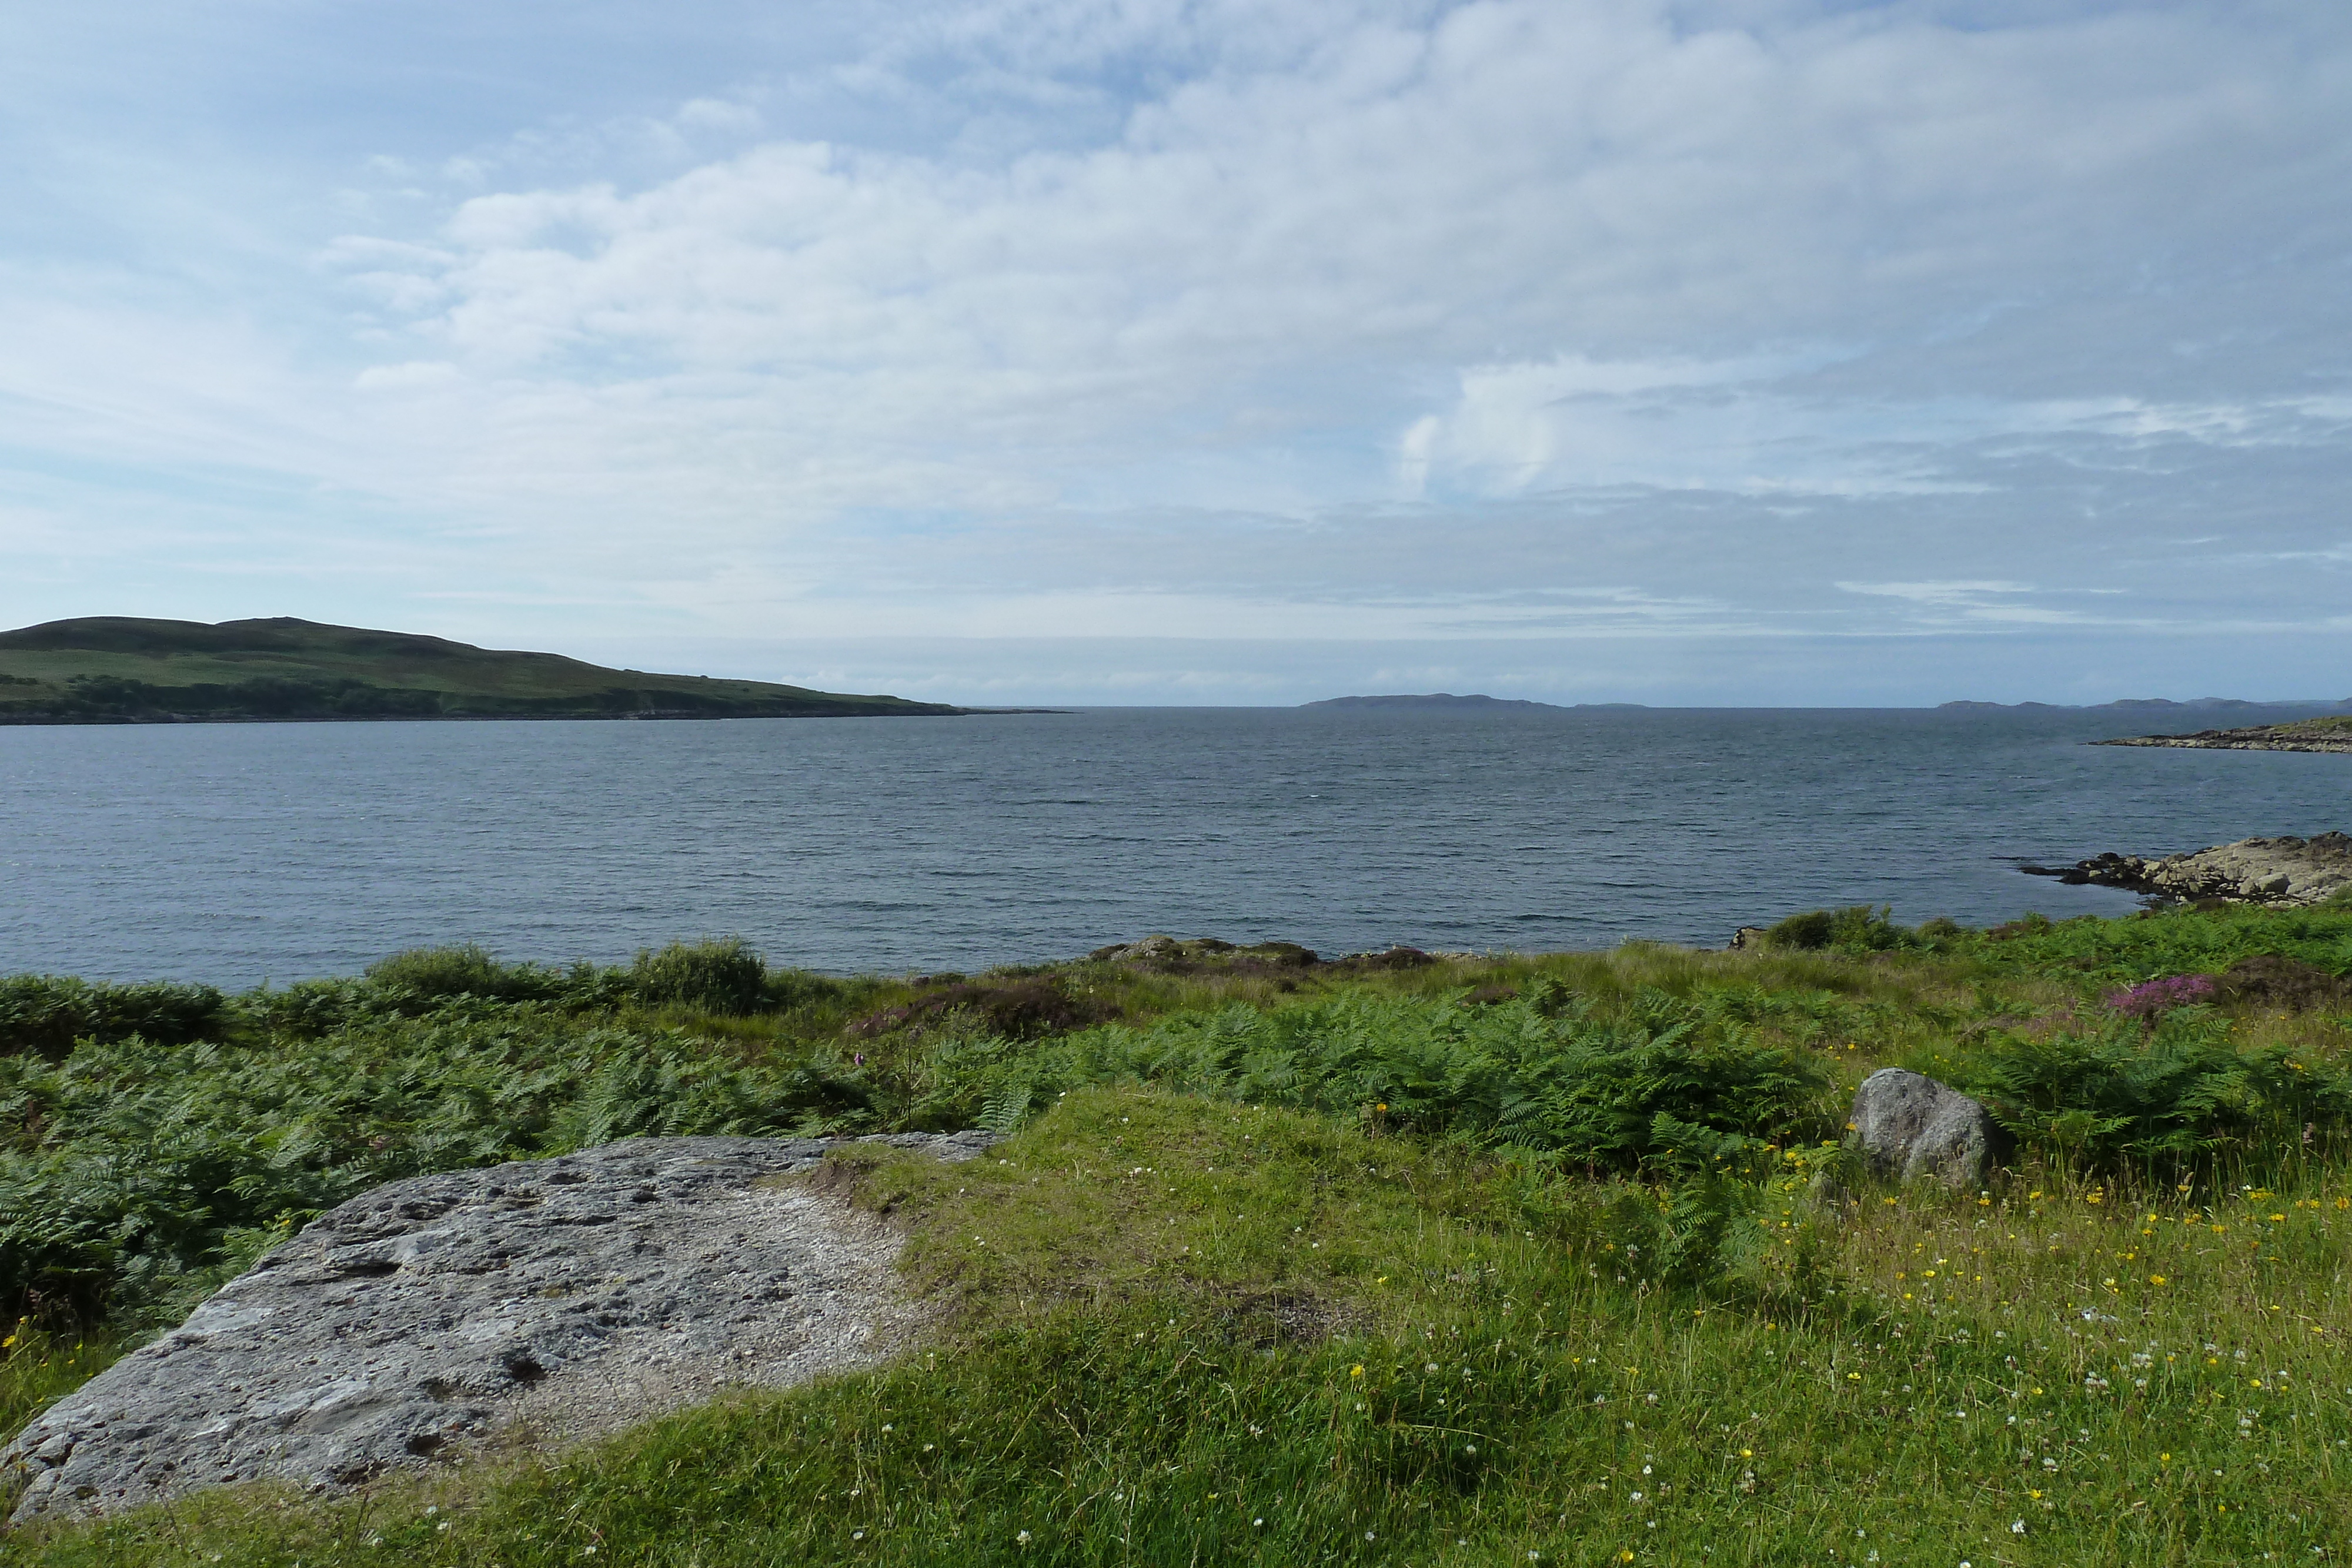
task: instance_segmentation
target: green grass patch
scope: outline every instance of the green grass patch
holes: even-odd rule
[[[2036,1189],[2010,1200],[1875,1197],[1812,1224],[1833,1268],[1827,1293],[1768,1308],[1623,1277],[1607,1211],[1637,1188],[1546,1178],[1510,1160],[1436,1153],[1321,1119],[1146,1091],[1075,1093],[980,1169],[941,1172],[887,1159],[862,1172],[865,1200],[896,1207],[916,1228],[909,1270],[956,1292],[960,1328],[892,1369],[782,1395],[740,1396],[552,1461],[495,1458],[326,1504],[246,1488],[89,1527],[13,1537],[0,1562],[538,1564],[1394,1563],[1828,1561],[2179,1563],[2310,1556],[2352,1530],[2342,1393],[2352,1369],[2328,1311],[2352,1228],[2333,1190],[2252,1195],[2213,1209],[2124,1207],[2105,1188]],[[1112,1166],[1148,1138],[1150,1164]]]
[[[2221,974],[2241,960],[2267,954],[2289,957],[2339,977],[2352,973],[2352,907],[2329,906],[2287,910],[2231,904],[2213,909],[2171,908],[2118,919],[2081,918],[2054,922],[2032,918],[1987,934],[1970,934],[1954,945],[2002,971],[2073,977],[2114,988],[2180,974]]]
[[[261,1486],[204,1494],[106,1522],[0,1536],[0,1563],[2150,1563],[2310,1560],[2352,1538],[2352,1368],[2341,1306],[2352,1257],[2346,1019],[2330,987],[2110,993],[2268,956],[2330,978],[2352,968],[2333,912],[2187,912],[1985,932],[1895,927],[1867,910],[1820,921],[1822,943],[1722,955],[1635,945],[1603,954],[1452,960],[1391,971],[1245,962],[1035,966],[988,976],[837,981],[771,970],[729,944],[652,951],[634,968],[516,967],[467,948],[398,956],[365,977],[221,999],[196,1039],[106,1025],[0,1060],[0,1260],[30,1312],[0,1357],[0,1402],[20,1422],[316,1210],[384,1179],[654,1133],[860,1131],[992,1123],[1013,1134],[985,1159],[958,1166],[856,1146],[813,1177],[906,1229],[906,1283],[943,1308],[925,1348],[888,1368],[784,1394],[741,1394],[567,1455],[495,1449],[328,1500]],[[2012,1167],[1979,1194],[1862,1189],[1833,1145],[1852,1086],[1884,1064],[1910,1065],[1982,1092],[2023,1139]],[[67,982],[39,981],[26,997],[96,1006]]]

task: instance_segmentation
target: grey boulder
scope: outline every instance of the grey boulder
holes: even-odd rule
[[[1979,1188],[1989,1181],[1993,1167],[2008,1148],[2007,1135],[1982,1104],[1931,1078],[1902,1069],[1889,1068],[1872,1073],[1858,1089],[1850,1116],[1853,1142],[1873,1176],[1899,1180],[1934,1179],[1957,1190]]]
[[[392,1182],[334,1208],[203,1302],[180,1327],[129,1355],[32,1421],[0,1455],[0,1465],[26,1480],[13,1520],[102,1514],[211,1485],[273,1478],[320,1490],[349,1485],[509,1426],[559,1438],[594,1435],[706,1399],[728,1385],[782,1385],[869,1364],[903,1343],[921,1315],[891,1289],[898,1237],[835,1197],[769,1179],[814,1168],[833,1145],[822,1140],[705,1136],[631,1140],[564,1156]],[[868,1139],[960,1160],[976,1155],[994,1139],[973,1133]]]

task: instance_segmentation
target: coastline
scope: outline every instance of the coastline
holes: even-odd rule
[[[2063,884],[2106,886],[2172,902],[2216,902],[2306,908],[2326,903],[2352,887],[2352,837],[2334,831],[2311,837],[2253,838],[2163,858],[2106,852],[2066,866],[2021,865],[2022,873],[2054,878]]]
[[[2089,742],[2096,746],[2339,753],[2352,753],[2352,718],[2334,716],[2270,725],[2210,729],[2182,734],[2116,737]]]
[[[2095,746],[2352,754],[2352,737],[2342,739],[2308,739],[2275,737],[2261,729],[2236,731],[2210,731],[2181,736],[2120,737],[2085,743]]]

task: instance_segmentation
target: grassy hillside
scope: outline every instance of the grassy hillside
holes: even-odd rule
[[[0,1416],[13,1425],[320,1207],[389,1177],[656,1133],[995,1126],[1013,1134],[987,1162],[951,1168],[860,1147],[821,1178],[908,1229],[907,1280],[949,1314],[932,1345],[898,1366],[784,1395],[740,1396],[562,1457],[497,1452],[331,1501],[241,1488],[108,1522],[0,1538],[0,1563],[2187,1563],[2323,1561],[2352,1535],[2352,1354],[2343,1312],[2352,1233],[2352,907],[1901,929],[1863,910],[1786,922],[1763,951],[1716,954],[1637,945],[1598,955],[1312,963],[1296,950],[1192,945],[1146,962],[1080,962],[901,982],[772,970],[730,945],[650,951],[627,970],[503,965],[467,948],[396,956],[364,977],[226,997],[197,988],[0,982],[0,1283],[26,1315],[0,1364]],[[1836,1146],[1853,1085],[1884,1064],[1911,1065],[1979,1093],[2020,1139],[2011,1166],[1978,1192],[1872,1187]]]
[[[959,709],[884,696],[845,695],[767,683],[613,670],[550,653],[493,651],[434,637],[326,625],[286,618],[204,623],[104,617],[57,622],[0,633],[0,722],[114,722],[185,718],[842,716],[953,714]]]

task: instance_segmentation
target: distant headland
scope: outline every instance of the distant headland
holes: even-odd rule
[[[1520,699],[1498,698],[1482,694],[1460,695],[1442,693],[1423,695],[1353,695],[1314,701],[1299,705],[1303,708],[1342,709],[1528,710],[1548,711],[1570,711],[1570,706]],[[1625,703],[1574,704],[1576,709],[1601,708],[1617,709],[1639,708],[1645,705]]]
[[[2158,698],[2124,699],[2092,705],[2053,704],[2031,701],[2011,704],[1984,701],[1949,701],[1938,705],[1938,711],[2096,712],[2157,715],[2181,713],[2278,712],[2284,710],[2304,710],[2317,714],[2352,710],[2352,697],[2340,702],[2309,699],[2265,701],[2209,697],[2184,701]]]
[[[2114,738],[2092,743],[2108,746],[2178,747],[2186,748],[2352,753],[2352,716],[2338,715],[2272,725],[2223,729],[2209,729],[2192,733]]]
[[[580,718],[674,718],[954,716],[974,710],[881,695],[842,695],[763,682],[609,669],[552,653],[489,650],[437,637],[323,624],[287,617],[207,623],[122,617],[95,617],[48,622],[0,634],[0,724],[76,724],[385,719]]]
[[[2172,716],[2266,715],[2273,721],[2226,728],[2210,727],[2193,732],[2116,737],[2088,743],[2100,746],[2319,752],[2352,752],[2352,700],[2260,702],[2239,699],[2207,698],[2183,702],[2159,699],[2124,699],[2105,704],[2064,706],[2033,702],[2008,705],[1986,702],[1948,702],[1939,706],[1942,711],[1985,711],[2106,712],[2157,719]],[[2279,722],[2274,716],[2282,712],[2307,712],[2315,716]]]

